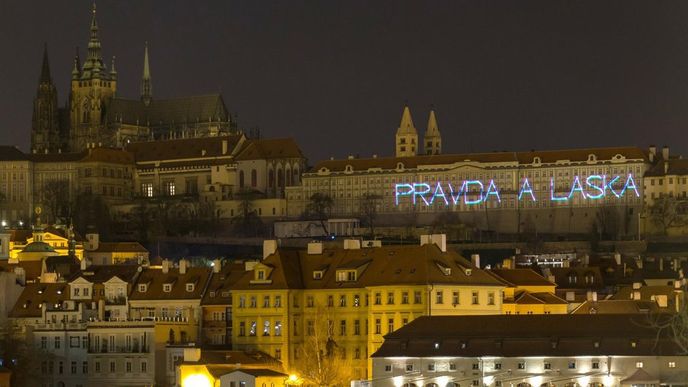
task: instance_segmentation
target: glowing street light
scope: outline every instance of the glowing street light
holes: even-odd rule
[[[186,377],[182,382],[182,387],[212,387],[212,382],[206,375],[202,374],[191,374]]]

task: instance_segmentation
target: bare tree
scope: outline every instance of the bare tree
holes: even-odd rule
[[[659,227],[664,235],[668,234],[669,229],[676,227],[680,227],[688,225],[688,217],[686,214],[688,211],[688,201],[679,199],[672,196],[664,196],[654,200],[654,203],[649,208],[650,218],[653,223]]]
[[[688,355],[688,306],[685,301],[685,297],[681,297],[677,302],[677,312],[671,314],[665,313],[659,314],[650,319],[651,320],[650,325],[657,330],[657,338],[667,333],[672,341],[673,341],[680,351],[681,355]]]
[[[50,354],[41,350],[31,343],[30,336],[15,328],[8,320],[0,326],[0,357],[3,361],[3,366],[12,371],[10,386],[29,386],[40,385],[45,381],[40,379],[46,374],[41,370],[42,365],[54,357]]]
[[[346,356],[346,350],[336,342],[334,332],[334,313],[319,306],[315,312],[304,317],[307,322],[307,327],[304,340],[296,349],[300,355],[296,365],[298,372],[308,383],[318,386],[348,386],[353,377],[351,362]]]
[[[329,217],[333,206],[333,199],[329,195],[322,193],[314,193],[310,198],[306,208],[307,216],[310,218],[319,220],[325,236],[330,235],[326,225],[326,221]]]
[[[53,179],[48,181],[43,185],[42,190],[39,194],[45,207],[49,222],[56,222],[61,218],[65,218],[69,217],[71,204],[69,188],[69,181],[65,179]]]
[[[381,195],[368,192],[361,196],[360,208],[364,221],[364,223],[368,226],[370,235],[371,237],[375,237],[375,222],[377,218],[378,208],[382,199]]]
[[[257,192],[247,189],[243,189],[235,195],[239,202],[238,209],[238,213],[232,220],[235,233],[245,236],[257,236],[260,232],[262,228],[262,222],[254,207],[255,206],[254,202],[258,196]]]
[[[618,210],[614,207],[605,205],[597,210],[593,227],[593,231],[600,240],[617,240],[620,232],[620,223]]]

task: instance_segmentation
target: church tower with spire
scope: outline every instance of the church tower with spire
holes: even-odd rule
[[[401,121],[395,137],[396,142],[395,149],[395,153],[396,157],[403,157],[416,156],[418,152],[418,133],[413,123],[409,107],[404,105]]]
[[[104,121],[105,109],[109,101],[115,95],[117,83],[117,74],[114,68],[114,56],[112,62],[112,69],[108,71],[101,53],[101,45],[99,37],[99,30],[96,17],[95,3],[92,9],[92,17],[87,56],[81,67],[77,55],[72,73],[70,100],[70,147],[72,151],[79,151],[85,149],[90,144],[109,144],[113,142],[112,136],[108,131]]]
[[[142,79],[141,88],[141,100],[145,106],[149,106],[152,100],[152,87],[150,71],[149,64],[148,47],[148,43],[146,41],[144,51],[144,59]]]
[[[424,146],[425,154],[430,155],[437,155],[441,154],[441,146],[442,142],[441,137],[436,118],[434,109],[431,109],[429,117],[427,127],[424,137]]]
[[[58,151],[60,140],[59,115],[57,91],[51,77],[48,57],[47,44],[44,47],[43,59],[37,92],[33,106],[31,141],[31,151],[35,153],[41,153],[54,152]]]

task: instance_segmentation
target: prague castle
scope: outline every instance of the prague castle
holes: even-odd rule
[[[71,75],[71,85],[65,107],[58,107],[58,93],[51,75],[46,45],[33,112],[31,142],[31,153],[49,153],[78,152],[93,146],[121,147],[131,142],[176,138],[191,138],[224,135],[236,130],[221,95],[217,94],[169,99],[154,99],[147,43],[144,49],[143,69],[139,99],[125,99],[117,95],[118,76],[113,55],[109,69],[102,54],[95,5],[93,9],[86,59],[82,61],[77,50]]]

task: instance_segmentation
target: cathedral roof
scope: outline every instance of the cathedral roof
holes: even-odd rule
[[[154,99],[147,105],[140,100],[135,100],[115,98],[107,105],[106,122],[120,122],[126,124],[144,126],[152,126],[189,123],[217,121],[222,122],[229,122],[229,115],[221,95],[216,94],[159,100]]]
[[[280,139],[256,139],[247,141],[247,143],[239,153],[235,159],[239,160],[270,159],[277,158],[305,158],[301,150],[296,142],[293,138],[282,138]]]
[[[183,160],[205,158],[226,157],[230,157],[234,149],[243,137],[243,135],[231,135],[229,136],[224,136],[197,138],[168,140],[162,141],[138,142],[128,144],[126,150],[134,154],[135,162],[147,162],[167,160]],[[227,147],[224,155],[222,145],[223,141],[227,141]]]
[[[21,151],[15,146],[0,146],[0,161],[29,161],[29,156]]]

